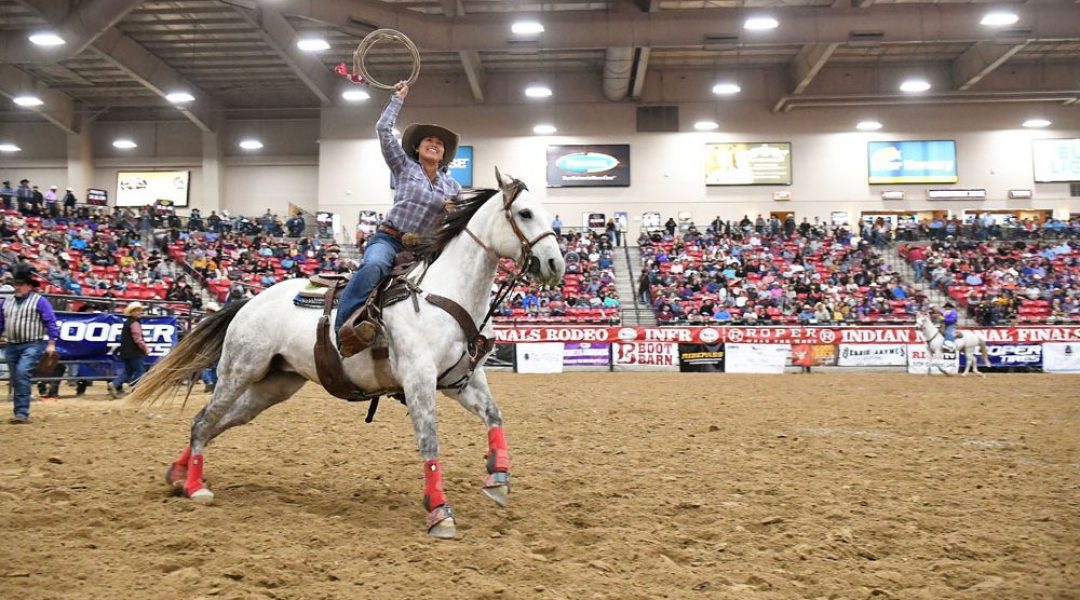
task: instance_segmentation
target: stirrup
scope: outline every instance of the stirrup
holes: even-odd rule
[[[378,325],[370,321],[365,320],[351,327],[347,322],[338,332],[338,346],[339,352],[344,359],[364,351],[374,343],[379,333]]]

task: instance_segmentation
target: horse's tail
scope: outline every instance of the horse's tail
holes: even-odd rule
[[[192,381],[206,368],[213,366],[219,361],[223,345],[228,328],[234,318],[248,301],[244,300],[228,304],[224,309],[205,318],[164,358],[158,362],[141,378],[127,397],[128,401],[137,404],[150,403],[159,398],[172,387],[186,380]]]

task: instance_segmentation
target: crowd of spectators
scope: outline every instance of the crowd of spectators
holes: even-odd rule
[[[663,229],[643,233],[639,240],[643,262],[639,288],[643,301],[652,306],[661,325],[679,324],[808,325],[865,323],[911,323],[915,312],[927,306],[927,299],[899,277],[869,243],[856,244],[846,227],[828,227],[817,219],[796,224],[793,219],[751,219],[746,215],[741,221],[714,220],[703,232],[692,226],[681,228],[671,219]]]
[[[998,243],[981,242],[948,236],[944,239],[927,245],[899,247],[900,252],[912,266],[917,281],[925,281],[941,290],[959,303],[979,325],[989,326],[1034,322],[1065,323],[1080,322],[1080,247],[1077,242],[1064,239],[1033,242],[1021,241]]]
[[[557,237],[566,263],[566,274],[560,286],[549,289],[530,283],[516,286],[496,309],[496,322],[525,324],[567,322],[583,322],[603,324],[617,324],[621,321],[620,299],[616,290],[613,248],[614,237],[606,231],[602,233],[590,230],[579,232],[563,231]],[[506,276],[501,273],[495,284],[496,290]]]

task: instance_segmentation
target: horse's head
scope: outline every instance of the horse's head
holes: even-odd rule
[[[565,264],[556,236],[550,225],[551,219],[545,208],[529,191],[523,182],[508,176],[503,176],[496,167],[496,178],[499,185],[502,201],[501,210],[505,218],[497,219],[498,224],[492,234],[491,246],[498,256],[519,261],[527,261],[528,271],[547,285],[557,285],[564,274]]]

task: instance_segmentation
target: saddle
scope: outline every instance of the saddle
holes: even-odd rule
[[[393,270],[377,287],[366,303],[346,320],[342,330],[349,329],[364,320],[372,321],[382,330],[382,316],[384,308],[410,298],[415,312],[419,313],[419,297],[448,313],[459,324],[466,337],[466,352],[454,365],[439,375],[437,382],[439,389],[463,389],[477,366],[494,346],[494,340],[482,334],[467,311],[453,300],[433,294],[424,294],[418,285],[424,274],[423,269],[416,275],[419,264],[411,252],[399,252]],[[404,395],[398,390],[366,392],[356,387],[345,375],[341,357],[331,337],[331,314],[339,292],[348,284],[352,274],[316,275],[309,278],[309,285],[299,295],[311,299],[320,298],[323,312],[319,319],[314,354],[317,374],[322,385],[334,396],[350,401],[371,401],[365,422],[371,422],[381,395],[391,395],[404,403]],[[385,345],[371,348],[372,357],[376,362],[388,360],[389,354]]]

